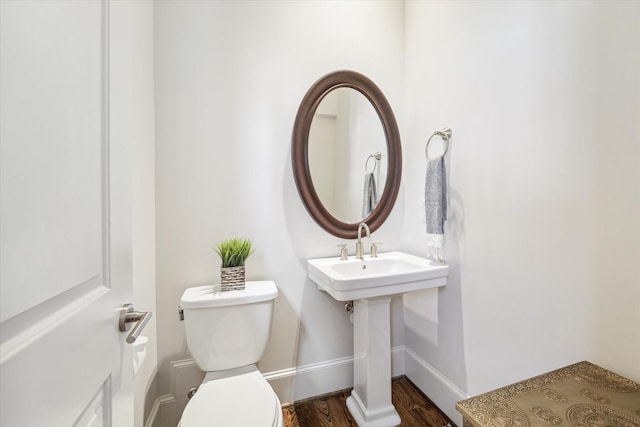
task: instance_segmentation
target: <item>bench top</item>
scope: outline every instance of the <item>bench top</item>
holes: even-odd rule
[[[640,427],[640,384],[586,361],[583,361],[533,378],[458,402],[455,408],[463,415],[465,426],[482,427],[551,427],[555,425],[583,427]]]

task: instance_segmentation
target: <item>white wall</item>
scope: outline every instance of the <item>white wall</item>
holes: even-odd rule
[[[252,238],[257,250],[247,262],[247,280],[272,279],[279,288],[272,338],[260,366],[263,372],[298,367],[352,355],[352,327],[342,305],[316,289],[306,277],[306,258],[337,255],[337,240],[315,224],[302,205],[293,180],[290,155],[292,127],[299,103],[310,86],[325,73],[341,69],[354,69],[370,77],[383,91],[399,117],[401,112],[403,69],[403,7],[401,2],[212,2],[164,1],[155,3],[157,274],[159,389],[161,394],[171,393],[170,362],[189,357],[177,309],[181,294],[188,287],[219,281],[219,260],[211,248],[222,239],[235,236]],[[375,234],[388,250],[398,246],[403,211],[401,200],[386,225]],[[299,397],[306,391],[291,382],[286,395]],[[401,323],[395,321],[396,339],[402,339]],[[395,304],[396,319],[402,315],[399,305]],[[184,402],[185,396],[173,396]]]
[[[447,289],[405,297],[406,345],[462,391],[476,394],[585,359],[640,381],[640,162],[640,4],[636,2],[436,2],[408,1],[406,5],[406,57],[404,150],[405,246],[416,253],[424,250],[425,238],[412,230],[424,228],[420,214],[424,175],[423,147],[432,131],[448,126],[454,130],[448,161],[451,188],[447,254],[452,269]],[[452,406],[441,408],[454,414]]]

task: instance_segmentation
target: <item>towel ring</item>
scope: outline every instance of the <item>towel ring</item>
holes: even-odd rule
[[[373,170],[370,172],[373,173],[376,169],[377,165],[377,161],[379,161],[380,160],[382,155],[381,152],[375,152],[377,153],[370,154],[367,159],[365,165],[365,172],[369,174],[368,169],[369,160],[373,158],[374,160]]]
[[[427,159],[430,160],[428,153],[428,148],[431,141],[434,136],[440,136],[443,141],[445,146],[444,151],[441,156],[445,156],[447,154],[449,147],[449,140],[452,134],[451,128],[445,128],[441,131],[436,131],[431,135],[426,144],[425,149],[425,154]]]

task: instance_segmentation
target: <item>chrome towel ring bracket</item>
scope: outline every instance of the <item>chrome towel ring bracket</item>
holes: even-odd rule
[[[425,149],[425,153],[427,160],[431,160],[428,153],[429,144],[435,136],[439,136],[442,140],[444,145],[444,152],[438,157],[446,155],[448,151],[449,147],[449,141],[451,137],[452,133],[451,128],[445,128],[440,131],[436,131],[431,135],[426,144]]]
[[[376,152],[374,153],[369,155],[366,161],[365,166],[365,172],[369,173],[368,168],[369,160],[374,159],[373,168],[371,172],[374,172],[376,169],[378,161],[380,161],[382,156],[381,152]]]

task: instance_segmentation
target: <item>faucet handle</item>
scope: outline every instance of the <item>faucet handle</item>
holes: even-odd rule
[[[340,248],[340,259],[342,260],[346,260],[348,259],[348,255],[347,244],[338,244],[337,247]]]
[[[370,252],[370,256],[373,257],[377,257],[378,255],[378,245],[380,245],[383,243],[381,242],[373,242],[371,243]]]

